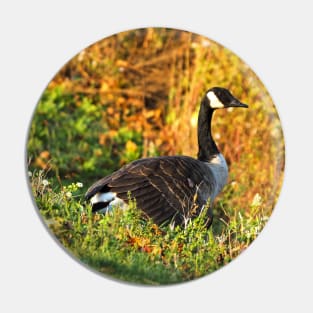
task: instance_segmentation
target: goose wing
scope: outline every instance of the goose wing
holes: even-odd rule
[[[189,157],[181,156],[167,156],[169,157],[148,158],[137,160],[123,167],[119,170],[93,184],[86,193],[86,199],[91,199],[96,193],[113,192],[119,198],[128,203],[130,191],[131,198],[135,198],[137,207],[144,212],[157,223],[161,223],[166,220],[173,218],[178,222],[182,222],[183,218],[189,215],[193,209],[206,203],[212,190],[212,183],[213,176],[209,168],[200,161]]]

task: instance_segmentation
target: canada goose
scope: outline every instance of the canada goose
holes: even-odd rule
[[[207,227],[211,225],[213,217],[212,204],[215,198],[225,185],[228,177],[228,169],[227,164],[223,156],[219,151],[211,135],[211,121],[214,110],[219,108],[238,107],[248,108],[248,105],[242,103],[231,94],[226,88],[215,87],[208,90],[202,99],[198,119],[198,145],[199,149],[197,159],[187,156],[167,156],[144,158],[134,161],[118,170],[94,183],[88,190],[85,196],[91,203],[93,212],[107,213],[117,206],[125,208],[129,200],[129,193],[136,201],[137,208],[141,210],[157,224],[169,221],[181,224],[200,213],[203,207],[209,202],[209,207],[207,211]]]

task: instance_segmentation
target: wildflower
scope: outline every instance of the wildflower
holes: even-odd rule
[[[77,182],[76,185],[78,188],[82,188],[83,187],[83,183],[79,182]]]
[[[130,152],[131,153],[136,151],[137,150],[137,146],[136,143],[132,142],[134,141],[128,140],[126,143],[126,148],[127,152]]]
[[[71,198],[72,197],[72,193],[69,191],[67,192],[65,193],[67,194],[65,194],[67,198]]]
[[[42,183],[45,187],[46,186],[49,184],[48,180],[44,179],[43,181],[42,179]]]

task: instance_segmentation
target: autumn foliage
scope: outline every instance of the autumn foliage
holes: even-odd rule
[[[83,50],[67,63],[52,80],[39,102],[30,130],[28,146],[28,154],[31,161],[31,166],[45,169],[49,166],[61,179],[74,177],[87,184],[117,169],[122,165],[140,157],[183,154],[196,157],[197,149],[196,127],[199,104],[205,90],[213,86],[222,86],[230,89],[236,97],[249,104],[249,110],[237,110],[231,113],[225,110],[216,111],[213,123],[214,136],[230,167],[230,179],[236,191],[241,190],[231,203],[244,207],[258,192],[268,203],[268,210],[272,209],[280,188],[284,163],[284,146],[280,122],[271,98],[262,83],[249,67],[232,52],[220,45],[202,36],[177,30],[158,28],[148,28],[121,33],[105,39]]]

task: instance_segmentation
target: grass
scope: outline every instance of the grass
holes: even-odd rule
[[[214,271],[227,264],[248,246],[257,236],[264,226],[268,218],[262,212],[262,201],[259,196],[250,204],[251,212],[247,217],[246,212],[239,211],[234,215],[216,218],[211,229],[205,227],[206,216],[204,211],[196,218],[181,226],[170,224],[158,227],[150,220],[143,219],[133,200],[129,209],[124,211],[118,209],[105,215],[101,214],[92,214],[89,204],[84,203],[82,196],[83,185],[79,182],[64,186],[56,186],[45,177],[44,171],[30,173],[31,187],[41,214],[46,224],[57,239],[66,249],[83,263],[100,272],[124,281],[135,283],[151,285],[170,284],[196,279]],[[218,206],[223,207],[221,201]]]
[[[27,144],[28,160],[33,197],[42,216],[52,232],[67,249],[80,260],[99,271],[127,281],[149,284],[168,284],[197,278],[212,272],[228,263],[245,249],[256,238],[270,216],[277,200],[283,179],[284,159],[284,141],[279,119],[273,101],[262,83],[252,70],[238,57],[228,50],[215,42],[196,34],[164,28],[148,28],[121,33],[105,39],[83,50],[65,65],[51,81],[39,101],[30,127]],[[140,218],[134,204],[128,212],[115,211],[113,215],[91,215],[89,205],[83,202],[82,195],[93,182],[113,172],[125,164],[142,157],[180,154],[197,157],[197,116],[201,98],[206,90],[214,86],[222,86],[230,89],[234,95],[250,107],[246,110],[216,110],[213,120],[213,135],[229,166],[229,181],[214,204],[214,220],[211,230],[204,229],[201,225],[203,217],[189,222],[186,227],[157,226]]]

